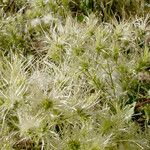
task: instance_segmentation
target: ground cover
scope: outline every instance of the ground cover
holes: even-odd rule
[[[115,0],[99,1],[101,0],[91,0],[73,1],[69,0],[47,1],[46,0],[26,1],[19,0],[5,1],[1,0],[0,5],[0,107],[0,149],[5,150],[21,150],[25,149],[32,150],[125,150],[149,150],[150,148],[150,77],[150,64],[149,23],[150,19],[149,12],[149,1],[124,1],[119,2]]]

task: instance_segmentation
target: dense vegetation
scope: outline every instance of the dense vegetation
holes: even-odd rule
[[[150,0],[57,0],[0,0],[0,149],[5,150],[97,150],[150,150],[150,40],[149,36],[150,26]]]

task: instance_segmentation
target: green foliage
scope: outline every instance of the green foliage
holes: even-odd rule
[[[149,127],[150,117],[149,103],[142,105],[137,110],[137,104],[142,103],[149,100],[150,92],[150,75],[149,71],[150,67],[150,57],[149,46],[146,42],[147,32],[149,29],[149,9],[148,1],[119,0],[48,0],[26,1],[21,0],[9,1],[0,0],[0,5],[0,109],[0,149],[4,150],[39,149],[55,150],[59,149],[64,150],[114,150],[133,149],[138,150],[142,149],[146,150],[150,149],[149,136],[150,138],[150,131]]]
[[[68,146],[69,144],[69,149],[72,150],[79,150],[80,148],[80,142],[77,140],[72,140],[74,141],[69,141]]]

